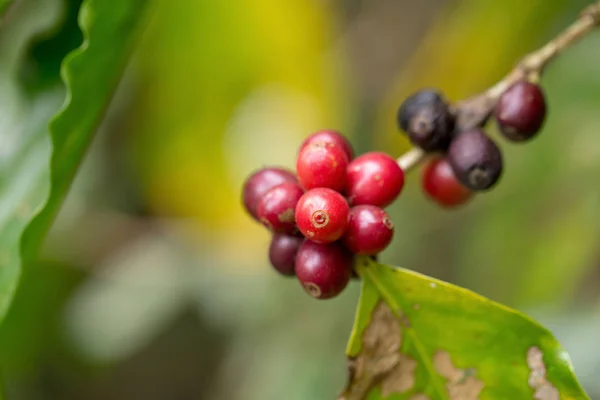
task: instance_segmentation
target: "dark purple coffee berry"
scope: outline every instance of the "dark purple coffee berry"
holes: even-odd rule
[[[426,151],[432,151],[445,150],[450,143],[454,126],[454,119],[445,100],[439,92],[431,89],[425,89],[415,93],[407,98],[402,104],[399,109],[397,117],[398,126],[402,130],[406,132],[411,142]]]
[[[269,190],[260,200],[258,204],[258,215],[261,223],[274,232],[279,233],[293,234],[297,232],[297,228],[295,222],[295,211],[297,203],[304,193],[303,189],[297,183],[285,182]]]
[[[268,167],[257,171],[248,177],[245,182],[243,188],[243,203],[246,209],[254,219],[259,220],[257,209],[260,198],[270,189],[284,182],[297,182],[295,174],[287,169],[275,167]]]
[[[331,243],[341,238],[345,231],[348,223],[349,207],[345,198],[339,193],[331,189],[325,188],[316,188],[305,193],[300,199],[296,207],[295,218],[298,228],[304,236],[313,241],[321,243]]]
[[[542,127],[545,118],[546,110],[546,105],[542,89],[538,85],[525,81],[520,81],[511,86],[502,94],[494,111],[494,115],[499,127],[501,133],[510,140],[518,142],[526,141],[534,137]]]
[[[502,173],[503,165],[503,161],[501,152],[497,145],[481,130],[477,129],[473,129],[467,131],[461,132],[451,143],[447,156],[448,161],[458,180],[466,187],[474,191],[484,191],[493,187],[498,181]]]
[[[275,234],[272,238],[269,249],[269,259],[272,266],[281,274],[285,276],[295,276],[295,262],[297,253],[304,240],[303,237],[294,236],[283,234]]]
[[[394,226],[390,217],[387,212],[378,207],[370,205],[359,205],[351,209],[348,226],[345,234],[343,238],[343,242],[348,249],[355,254],[360,255],[375,255],[381,252],[388,246],[392,239],[394,231]]]
[[[309,143],[301,149],[298,155],[296,169],[300,185],[307,190],[315,188],[329,188],[338,191],[342,191],[346,183],[346,169],[348,165],[348,158],[344,149],[341,145],[334,143],[322,141]]]
[[[307,239],[299,248],[296,258],[295,271],[298,279],[307,293],[318,299],[328,299],[337,296],[347,286],[352,274],[352,270],[353,256],[347,249],[338,242],[329,244],[319,244]]]

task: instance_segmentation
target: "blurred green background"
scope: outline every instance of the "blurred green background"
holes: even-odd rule
[[[573,20],[587,1],[579,0],[423,0],[248,0],[221,2],[214,0],[155,0],[151,19],[74,186],[45,245],[39,265],[32,267],[0,332],[0,362],[8,399],[228,399],[334,399],[346,378],[344,353],[359,289],[356,282],[337,299],[320,303],[305,295],[296,281],[280,278],[269,267],[266,253],[270,235],[244,214],[239,201],[243,178],[264,164],[293,167],[297,146],[307,134],[322,128],[338,128],[350,137],[358,151],[381,150],[397,156],[410,147],[395,127],[395,110],[404,97],[419,87],[439,87],[454,101],[484,89],[502,77],[523,54],[541,45]],[[571,355],[578,375],[592,399],[600,396],[600,350],[597,345],[600,320],[600,34],[595,32],[551,65],[543,79],[550,113],[540,138],[528,145],[502,144],[507,165],[500,186],[457,211],[439,210],[419,191],[419,172],[411,173],[404,195],[390,209],[397,228],[393,245],[381,256],[382,261],[414,269],[465,287],[528,313],[550,327]],[[8,28],[17,12],[29,14],[20,23],[39,24],[39,19],[53,19],[27,46],[17,80],[26,94],[61,85],[57,74],[62,57],[82,41],[75,15],[81,1],[33,0],[34,6],[9,11],[0,28],[1,43],[10,43],[16,30]]]

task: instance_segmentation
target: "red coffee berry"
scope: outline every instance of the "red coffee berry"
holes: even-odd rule
[[[349,160],[352,160],[354,157],[354,151],[352,146],[345,136],[343,136],[340,132],[333,130],[321,130],[309,136],[301,145],[300,150],[301,150],[308,145],[314,143],[323,142],[330,143],[341,146]]]
[[[383,207],[387,206],[395,200],[401,192],[404,185],[404,173],[393,158],[384,153],[378,152],[370,152],[362,155],[353,160],[348,166],[347,173],[347,184],[346,193],[351,205],[355,205],[368,204]]]
[[[296,258],[295,271],[298,279],[307,293],[318,299],[328,299],[336,296],[346,287],[351,277],[353,257],[351,253],[339,243],[321,244],[306,240],[299,248]]]
[[[259,220],[257,209],[260,198],[270,189],[284,182],[298,182],[294,173],[286,169],[275,167],[267,167],[257,171],[248,177],[245,182],[243,188],[243,203],[246,209],[254,219]]]
[[[501,152],[497,145],[481,129],[474,129],[462,132],[452,141],[447,154],[447,159],[458,180],[465,186],[474,191],[483,191],[491,189],[498,181],[501,176],[503,168],[503,161]]]
[[[433,201],[444,207],[454,207],[465,203],[472,198],[473,193],[459,182],[450,165],[447,159],[443,158],[435,158],[424,167],[422,175],[422,185],[425,192]]]
[[[274,232],[292,234],[297,232],[295,221],[295,208],[304,191],[298,184],[289,182],[284,182],[269,190],[260,200],[258,204],[258,215],[261,223]]]
[[[294,236],[283,234],[275,234],[272,238],[269,249],[269,259],[272,266],[281,274],[285,276],[295,276],[295,261],[298,250],[304,239],[303,237]]]
[[[295,217],[298,228],[303,235],[312,241],[320,243],[331,243],[341,238],[345,231],[348,223],[349,207],[347,202],[343,196],[334,190],[326,188],[317,188],[306,192],[299,200],[296,208]]]
[[[340,145],[328,142],[316,142],[307,145],[298,154],[296,170],[301,186],[307,190],[315,188],[329,188],[340,192],[344,189],[346,181],[346,170],[348,163],[348,158],[344,150]]]
[[[394,233],[394,226],[388,213],[379,207],[371,205],[360,205],[350,209],[349,223],[345,234],[342,241],[351,252],[360,255],[376,255],[385,249],[391,241]]]
[[[501,96],[494,111],[494,115],[500,130],[503,135],[510,140],[519,142],[528,140],[534,137],[538,132],[543,124],[546,112],[546,105],[543,92],[540,86],[526,81],[520,81],[508,88]]]

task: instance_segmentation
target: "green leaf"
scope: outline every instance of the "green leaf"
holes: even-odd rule
[[[4,317],[12,299],[24,264],[35,256],[40,244],[69,188],[80,163],[118,83],[141,27],[148,1],[144,0],[133,0],[118,2],[87,0],[82,6],[79,16],[79,24],[84,36],[84,43],[66,57],[61,68],[61,75],[67,88],[67,94],[61,109],[51,123],[49,138],[46,124],[58,107],[63,97],[56,91],[43,92],[32,101],[25,101],[22,94],[14,96],[21,100],[19,110],[15,112],[14,125],[10,131],[5,132],[4,143],[13,143],[13,146],[4,146],[1,160],[0,187],[0,320]]]
[[[462,288],[410,271],[374,263],[368,259],[360,260],[357,270],[363,279],[362,292],[352,335],[347,350],[350,375],[349,383],[339,400],[380,399],[439,400],[532,399],[549,400],[568,399],[588,399],[574,375],[568,356],[550,332],[526,316]]]

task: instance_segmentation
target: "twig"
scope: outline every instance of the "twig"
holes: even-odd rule
[[[414,147],[397,159],[397,163],[401,168],[405,172],[409,170],[420,163],[426,157],[426,153],[422,150],[420,148]]]
[[[466,99],[455,104],[451,108],[456,120],[456,130],[461,131],[483,126],[490,117],[499,98],[508,87],[521,80],[537,81],[550,61],[554,59],[560,53],[600,25],[600,1],[596,1],[584,9],[577,20],[556,37],[541,48],[527,55],[514,67],[512,71],[500,81],[482,93]],[[398,159],[399,164],[405,172],[417,166],[426,158],[426,153],[416,149],[412,149]]]

